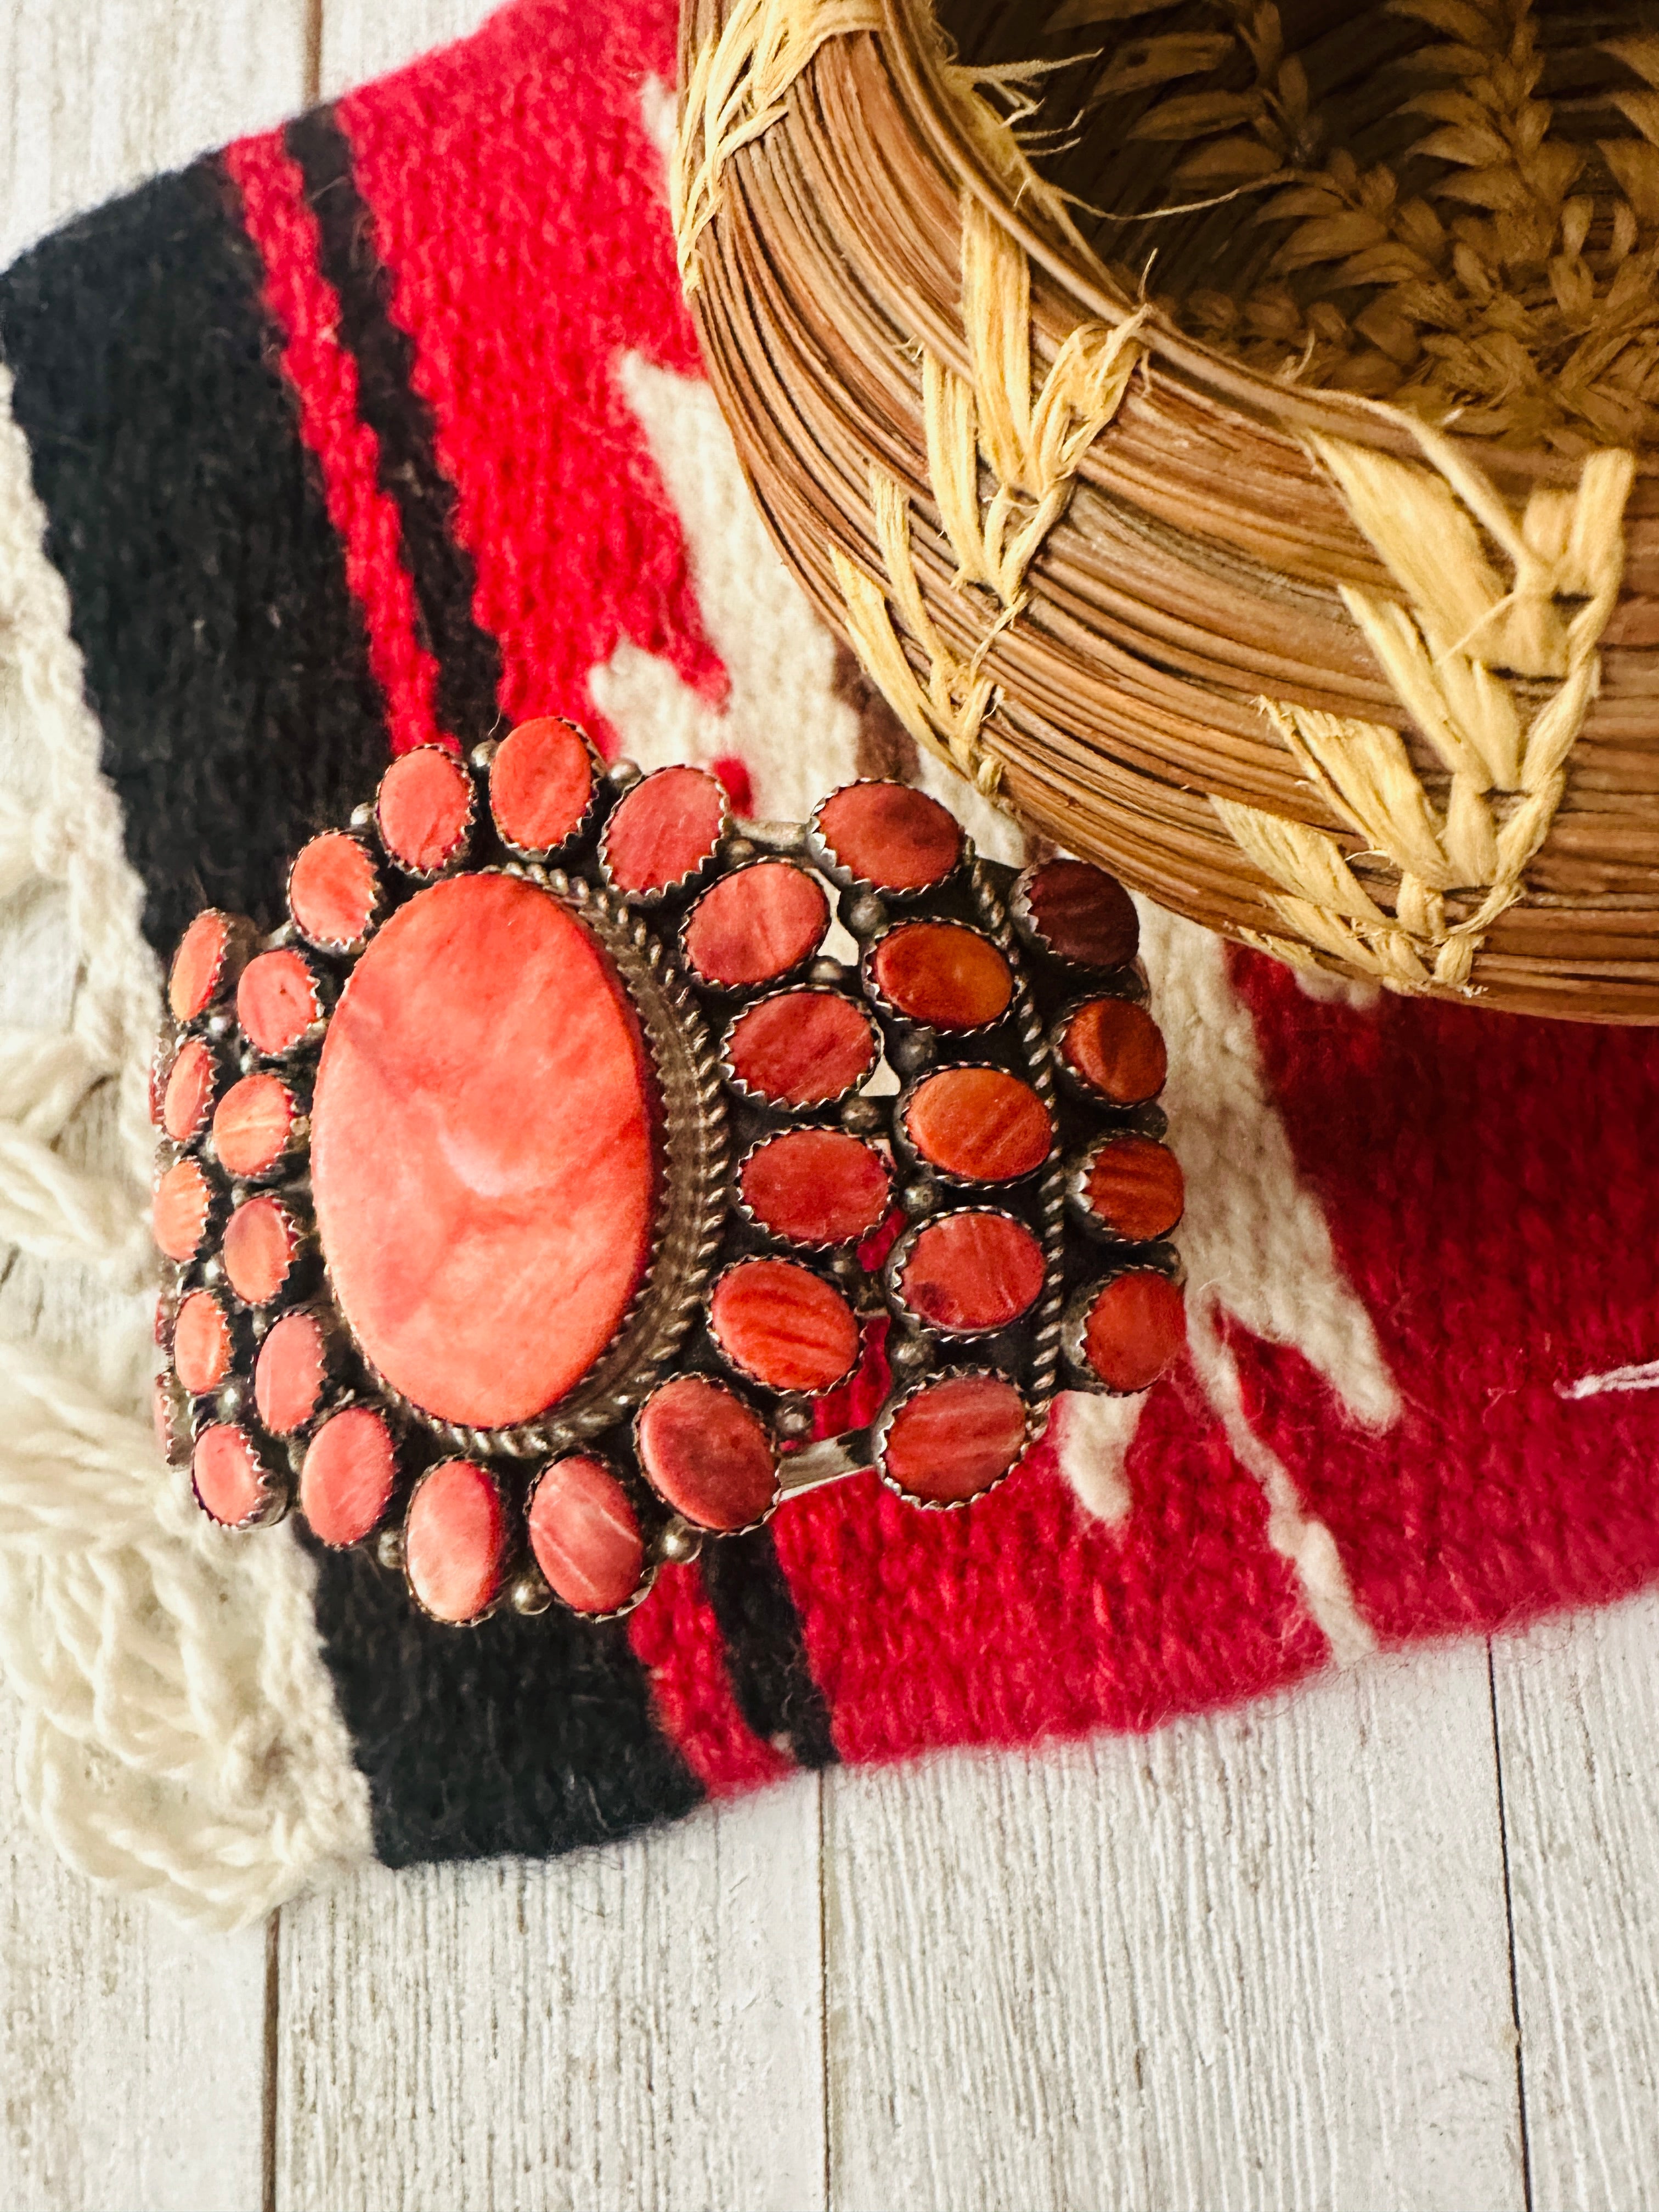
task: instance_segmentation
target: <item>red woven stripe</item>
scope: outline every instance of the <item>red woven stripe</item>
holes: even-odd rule
[[[751,1731],[738,1706],[728,1674],[724,1643],[697,1571],[672,1565],[664,1568],[651,1595],[627,1620],[629,1643],[649,1674],[660,1724],[712,1798],[727,1796],[797,1771],[791,1759]]]
[[[641,95],[647,73],[673,81],[674,9],[656,0],[596,9],[574,0],[537,0],[499,12],[473,40],[342,99],[337,110],[390,283],[389,314],[416,343],[412,385],[434,414],[437,460],[457,493],[453,529],[476,569],[475,617],[501,647],[500,705],[509,719],[556,712],[586,723],[612,750],[589,692],[588,676],[626,640],[662,658],[713,702],[725,697],[728,678],[703,629],[684,537],[616,368],[628,349],[689,376],[699,374],[697,346],[681,295],[665,210],[661,155],[647,134]]]
[[[239,142],[225,149],[222,164],[241,195],[244,226],[264,266],[266,303],[283,337],[283,366],[298,398],[301,434],[320,466],[328,513],[344,544],[347,580],[364,617],[372,670],[386,697],[388,729],[394,754],[445,737],[434,718],[435,662],[417,635],[412,584],[402,555],[398,517],[379,481],[380,449],[374,432],[359,418],[357,364],[337,340],[339,301],[319,270],[317,222],[304,198],[301,173],[275,133]]]
[[[848,1761],[891,1758],[953,1743],[1015,1744],[1046,1735],[1151,1727],[1170,1715],[1260,1694],[1324,1665],[1328,1648],[1303,1609],[1290,1568],[1267,1542],[1267,1509],[1259,1485],[1237,1465],[1195,1386],[1184,1376],[1152,1391],[1127,1466],[1134,1505],[1126,1522],[1109,1528],[1088,1518],[1044,1453],[968,1512],[927,1513],[905,1506],[870,1477],[847,1480],[793,1503],[775,1522],[775,1546],[802,1618],[809,1658],[831,1710],[836,1751]]]

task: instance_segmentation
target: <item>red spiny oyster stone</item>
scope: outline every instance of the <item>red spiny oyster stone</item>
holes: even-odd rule
[[[197,1160],[185,1158],[176,1163],[161,1175],[155,1187],[152,1204],[152,1231],[156,1246],[167,1257],[182,1264],[191,1259],[199,1249],[206,1229],[212,1200],[211,1188],[204,1170]]]
[[[726,1532],[739,1530],[763,1519],[776,1501],[777,1484],[775,1446],[763,1422],[734,1393],[710,1379],[688,1375],[659,1386],[636,1416],[635,1436],[641,1463],[653,1488],[687,1520],[706,1529]]]
[[[175,1019],[184,1023],[193,1019],[216,1001],[233,981],[233,931],[229,916],[211,908],[197,915],[187,928],[175,952],[169,975],[168,1002]]]
[[[875,945],[870,956],[870,972],[878,989],[896,1011],[942,1030],[967,1030],[996,1021],[1006,1010],[1012,997],[1012,974],[1000,950],[977,932],[956,924],[916,921],[893,929]]]
[[[1186,1341],[1184,1304],[1181,1289],[1163,1274],[1150,1270],[1133,1270],[1116,1276],[1102,1288],[1088,1311],[1083,1331],[1083,1347],[1090,1368],[1100,1382],[1113,1391],[1127,1395],[1150,1388],[1178,1358]]]
[[[292,1216],[276,1199],[264,1194],[246,1200],[234,1209],[226,1227],[222,1245],[222,1257],[226,1277],[239,1298],[246,1305],[267,1304],[279,1295],[288,1278],[298,1250],[299,1231]]]
[[[600,1459],[579,1453],[550,1462],[536,1482],[529,1503],[527,1522],[532,1552],[550,1587],[563,1602],[579,1613],[598,1615],[616,1612],[627,1604],[637,1590],[645,1566],[644,1542],[635,1504],[616,1473]]]
[[[722,1352],[744,1373],[775,1390],[819,1393],[844,1380],[857,1364],[860,1347],[859,1327],[850,1305],[837,1290],[795,1261],[760,1258],[738,1262],[719,1279],[710,1298],[709,1330]]]
[[[700,769],[677,765],[648,775],[624,795],[611,815],[602,842],[605,868],[611,884],[626,894],[646,895],[664,891],[684,881],[709,860],[726,824],[726,801],[717,779]]]
[[[636,1016],[611,962],[583,924],[548,891],[510,876],[453,878],[416,895],[373,939],[341,995],[321,1056],[313,1108],[312,1172],[319,1233],[338,1304],[365,1354],[392,1388],[437,1418],[481,1428],[511,1426],[544,1412],[577,1383],[618,1330],[649,1263],[656,1214],[656,1084]]]
[[[491,811],[499,834],[509,847],[529,854],[550,852],[562,845],[579,829],[592,803],[594,784],[592,763],[585,739],[574,725],[559,718],[546,717],[526,721],[513,730],[497,749],[489,773]]]
[[[187,1038],[179,1049],[167,1076],[163,1096],[161,1121],[165,1133],[176,1142],[187,1143],[203,1127],[211,1106],[216,1073],[211,1050],[199,1037]]]
[[[210,1291],[199,1290],[191,1292],[180,1304],[174,1324],[173,1352],[174,1370],[183,1388],[192,1395],[201,1395],[217,1389],[225,1380],[231,1364],[232,1346],[229,1321],[219,1302]]]
[[[1042,1166],[1052,1148],[1053,1129],[1048,1109],[1030,1085],[1002,1070],[991,1067],[969,1066],[945,1069],[917,1084],[905,1110],[905,1128],[919,1156],[948,1174],[963,1179],[996,1182],[1014,1180]]]
[[[313,1418],[321,1401],[327,1367],[327,1341],[322,1322],[314,1312],[304,1309],[282,1316],[270,1329],[260,1346],[254,1372],[255,1406],[262,1423],[273,1435],[286,1436],[297,1431]]]
[[[1101,997],[1085,1003],[1068,1018],[1060,1035],[1060,1048],[1066,1062],[1075,1076],[1097,1096],[1121,1107],[1145,1103],[1157,1097],[1167,1079],[1167,1050],[1159,1028],[1144,1006],[1128,1000]]]
[[[386,1418],[370,1407],[350,1407],[335,1413],[320,1426],[307,1449],[300,1475],[298,1503],[307,1523],[322,1543],[340,1549],[360,1541],[372,1532],[389,1505],[397,1479],[396,1449]]]
[[[739,1176],[742,1198],[760,1225],[791,1243],[810,1245],[841,1244],[864,1237],[878,1225],[888,1209],[890,1178],[885,1161],[869,1145],[841,1131],[809,1129],[787,1132],[763,1142],[745,1159]]]
[[[421,745],[392,763],[382,779],[376,800],[376,818],[381,839],[390,856],[407,872],[422,876],[437,875],[459,855],[466,843],[475,799],[471,778],[456,757],[443,746]]]
[[[1128,894],[1116,879],[1094,866],[1077,860],[1054,859],[1035,866],[1022,876],[1016,894],[1022,893],[1038,939],[1060,958],[1081,967],[1103,970],[1120,967],[1133,958],[1139,944],[1139,920]]]
[[[1125,1242],[1141,1243],[1168,1235],[1180,1221],[1184,1206],[1184,1182],[1179,1163],[1165,1146],[1139,1135],[1127,1135],[1107,1140],[1097,1148],[1083,1179],[1082,1195],[1094,1221]]]
[[[419,1604],[437,1620],[458,1624],[471,1621],[488,1609],[501,1591],[507,1547],[507,1519],[497,1485],[487,1470],[471,1460],[458,1458],[439,1462],[422,1478],[410,1498],[404,1528],[404,1562],[408,1582]]]
[[[882,1470],[901,1491],[926,1503],[942,1505],[963,1503],[983,1493],[1006,1474],[1022,1455],[1026,1443],[1026,1408],[1018,1389],[1005,1378],[988,1374],[949,1375],[922,1387],[902,1404],[891,1419],[882,1454]]]
[[[1018,1220],[989,1210],[967,1210],[941,1217],[921,1229],[902,1264],[898,1286],[905,1304],[922,1321],[949,1331],[984,1331],[1006,1327],[1029,1310],[1041,1294],[1047,1271],[1042,1247],[1030,1230]]]
[[[838,993],[830,991],[801,990],[779,994],[748,1007],[731,1024],[726,1054],[733,1073],[750,1092],[775,1105],[805,1108],[835,1103],[872,1072],[878,1054],[878,1040],[866,1012]]]
[[[289,908],[296,928],[308,941],[327,949],[343,951],[359,943],[369,931],[380,898],[380,876],[369,852],[358,838],[342,831],[328,831],[312,839],[301,849],[293,865],[289,881]]]
[[[964,837],[960,825],[945,807],[917,789],[894,782],[868,781],[847,786],[820,805],[816,819],[824,846],[837,864],[849,874],[879,889],[902,892],[916,892],[941,882],[958,863]]]
[[[212,1519],[228,1528],[241,1528],[264,1516],[270,1498],[268,1479],[252,1439],[239,1425],[216,1423],[204,1429],[195,1444],[191,1462],[193,1486],[199,1503]]]
[[[259,1053],[274,1055],[288,1052],[305,1038],[320,1016],[321,1003],[316,980],[304,955],[289,945],[259,954],[244,971],[237,989],[236,1009],[242,1031]]]
[[[268,1172],[282,1158],[298,1113],[292,1091],[279,1077],[266,1072],[257,1072],[239,1079],[224,1096],[213,1115],[214,1147],[226,1171],[240,1178],[255,1177]]]
[[[687,918],[683,933],[687,958],[701,977],[720,987],[735,988],[775,981],[809,958],[821,940],[829,922],[829,904],[817,881],[790,861],[769,859],[736,871],[706,890]]]

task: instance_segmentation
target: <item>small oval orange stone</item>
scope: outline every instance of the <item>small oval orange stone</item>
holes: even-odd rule
[[[281,1316],[267,1333],[258,1350],[254,1375],[255,1405],[261,1422],[272,1434],[287,1436],[304,1426],[314,1415],[321,1401],[326,1368],[326,1343],[319,1317],[307,1310]]]
[[[207,1223],[212,1194],[205,1171],[197,1160],[187,1158],[179,1161],[163,1173],[157,1183],[152,1202],[152,1231],[155,1243],[165,1255],[182,1264],[191,1259],[199,1249]]]
[[[1164,1275],[1150,1270],[1133,1270],[1118,1275],[1103,1287],[1090,1310],[1083,1332],[1084,1350],[1091,1370],[1110,1390],[1127,1395],[1149,1389],[1177,1360],[1186,1341],[1184,1304],[1181,1290]]]
[[[597,1615],[617,1612],[634,1595],[644,1569],[644,1545],[637,1513],[625,1488],[610,1466],[589,1455],[576,1454],[552,1462],[534,1484],[526,1521],[532,1554],[550,1586],[563,1602],[579,1613]]]
[[[851,1308],[839,1291],[796,1261],[757,1258],[736,1263],[716,1283],[710,1301],[710,1331],[720,1349],[744,1374],[775,1390],[820,1393],[845,1379],[858,1364],[860,1344],[858,1323]]]
[[[1178,1160],[1166,1146],[1144,1136],[1128,1135],[1109,1140],[1099,1147],[1083,1183],[1083,1196],[1095,1220],[1114,1235],[1129,1243],[1145,1243],[1168,1235],[1180,1221],[1184,1206],[1184,1181]]]
[[[907,893],[921,890],[942,881],[957,864],[964,837],[960,825],[943,805],[913,787],[872,780],[848,786],[823,803],[817,817],[824,846],[842,868],[874,888]]]
[[[830,922],[828,903],[817,881],[787,860],[764,860],[738,870],[710,887],[696,902],[684,925],[684,941],[688,959],[702,978],[724,988],[738,988],[776,980],[811,956]]]
[[[791,1243],[816,1246],[848,1243],[867,1235],[883,1218],[888,1207],[891,1180],[884,1160],[870,1146],[842,1131],[805,1129],[787,1132],[763,1142],[744,1162],[739,1177],[744,1200],[762,1226]]]
[[[625,793],[611,815],[602,842],[605,871],[617,890],[636,896],[661,892],[682,882],[709,859],[726,823],[726,799],[718,779],[699,769],[675,765],[648,775]]]
[[[167,1134],[177,1143],[186,1143],[198,1133],[205,1122],[212,1103],[216,1073],[211,1052],[202,1038],[187,1038],[179,1049],[167,1079],[162,1103],[162,1126]]]
[[[1014,1180],[1042,1166],[1053,1146],[1053,1128],[1048,1109],[1031,1086],[1001,1069],[967,1066],[943,1070],[922,1080],[913,1092],[905,1114],[905,1128],[921,1158],[961,1179],[997,1182]]]
[[[289,945],[260,953],[245,969],[238,987],[236,1002],[238,1020],[246,1036],[259,1053],[274,1055],[289,1051],[304,1038],[319,1017],[321,1004],[316,980],[303,954]]]
[[[499,1595],[505,1562],[507,1525],[501,1495],[491,1475],[475,1462],[453,1458],[433,1467],[418,1483],[410,1498],[404,1527],[405,1570],[411,1590],[427,1612],[441,1621],[460,1624],[477,1619]]]
[[[594,775],[587,746],[574,725],[559,718],[544,717],[518,725],[498,746],[489,769],[489,796],[493,818],[504,843],[520,852],[539,855],[563,844],[580,827],[592,799]]]
[[[343,831],[328,831],[312,839],[301,848],[291,869],[289,888],[289,910],[296,928],[311,942],[327,950],[343,951],[362,941],[372,923],[380,894],[379,875],[371,855],[359,839]]]
[[[228,1528],[241,1528],[262,1514],[268,1495],[264,1473],[252,1440],[240,1426],[216,1423],[205,1428],[197,1440],[191,1461],[193,1485],[198,1499],[211,1518]]]
[[[951,1331],[983,1331],[1006,1327],[1030,1310],[1042,1292],[1047,1268],[1042,1245],[1025,1224],[993,1211],[969,1210],[943,1216],[921,1229],[904,1263],[899,1285],[905,1304],[923,1321]]]
[[[1167,1078],[1167,1051],[1163,1036],[1146,1008],[1133,1001],[1103,997],[1086,1002],[1068,1018],[1060,1041],[1065,1060],[1074,1074],[1098,1096],[1118,1106],[1146,1103],[1158,1096]]]
[[[1017,1387],[999,1376],[950,1375],[926,1386],[902,1403],[891,1422],[883,1454],[883,1471],[906,1493],[934,1504],[962,1504],[984,1492],[1009,1472],[1024,1451],[1026,1437],[1026,1408]]]
[[[835,1102],[870,1073],[878,1055],[878,1041],[867,1014],[836,992],[802,990],[779,994],[748,1007],[732,1023],[726,1054],[737,1079],[757,1097],[775,1105],[800,1109]]]
[[[335,1549],[359,1542],[372,1532],[390,1503],[397,1476],[396,1452],[388,1425],[381,1414],[371,1407],[351,1407],[335,1413],[319,1428],[307,1449],[300,1476],[299,1503],[308,1525],[322,1542]]]
[[[226,1171],[241,1179],[266,1174],[282,1158],[297,1115],[294,1094],[279,1077],[261,1070],[240,1079],[221,1100],[213,1120],[214,1147]]]
[[[894,928],[875,945],[870,958],[871,975],[883,996],[900,1013],[938,1029],[957,1032],[977,1028],[996,1020],[1006,1011],[1012,996],[1012,975],[1000,951],[976,931],[956,924],[915,921]]]
[[[222,1251],[226,1276],[238,1297],[249,1305],[264,1305],[277,1297],[288,1278],[298,1248],[298,1232],[293,1218],[277,1200],[263,1194],[246,1200],[234,1210],[225,1231]]]
[[[224,1310],[212,1293],[201,1289],[190,1293],[180,1304],[174,1324],[173,1354],[174,1370],[183,1388],[193,1397],[218,1389],[230,1370],[232,1346],[229,1322]]]
[[[762,1421],[733,1392],[705,1377],[690,1375],[660,1385],[637,1416],[635,1432],[641,1465],[657,1492],[688,1520],[702,1528],[727,1533],[763,1520],[776,1499],[777,1485],[775,1447]]]
[[[174,1018],[186,1023],[204,1012],[220,995],[229,979],[226,971],[230,940],[229,920],[222,912],[210,908],[198,914],[189,925],[175,952],[169,975],[168,1000]]]
[[[1030,869],[1022,879],[1025,899],[1042,942],[1060,958],[1083,968],[1109,971],[1133,959],[1139,944],[1139,921],[1132,899],[1121,884],[1104,871],[1081,860],[1055,858]]]
[[[474,791],[470,777],[453,753],[437,744],[419,746],[394,761],[382,779],[376,801],[376,818],[382,842],[391,857],[407,872],[418,875],[436,875],[457,858],[465,845],[472,816]]]

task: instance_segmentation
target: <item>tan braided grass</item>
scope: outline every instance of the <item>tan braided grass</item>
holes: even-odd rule
[[[1651,453],[1659,415],[1659,39],[1640,33],[1641,6],[1537,8],[1528,0],[1425,0],[1277,9],[1242,0],[1073,0],[1050,21],[1002,0],[687,0],[673,201],[683,268],[713,378],[770,529],[822,613],[849,636],[909,731],[1034,826],[1176,908],[1289,961],[1516,1011],[1633,1022],[1659,1019],[1659,520]]]

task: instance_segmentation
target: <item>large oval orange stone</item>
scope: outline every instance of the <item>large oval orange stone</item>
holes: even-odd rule
[[[924,1159],[957,1178],[995,1182],[1014,1180],[1042,1166],[1053,1146],[1053,1124],[1047,1107],[1030,1085],[999,1068],[970,1066],[945,1069],[924,1079],[914,1091],[905,1114],[905,1127],[916,1152]]]
[[[550,893],[516,878],[482,875],[450,879],[416,896],[371,942],[342,995],[323,1048],[313,1109],[312,1171],[319,1230],[337,1302],[368,1359],[393,1388],[437,1418],[481,1428],[508,1426],[540,1414],[573,1389],[614,1335],[648,1266],[656,1207],[655,1083],[637,1019],[613,965],[587,930]]]
[[[1181,1288],[1163,1275],[1150,1270],[1131,1270],[1105,1283],[1089,1309],[1082,1340],[1088,1364],[1097,1378],[1115,1393],[1131,1394],[1150,1388],[1177,1359],[1186,1342],[1184,1303]]]
[[[947,1030],[969,1030],[1000,1018],[1012,997],[1012,975],[1000,951],[980,933],[954,923],[916,921],[892,930],[877,944],[870,958],[871,973],[877,986],[891,1007],[915,1020]]]

